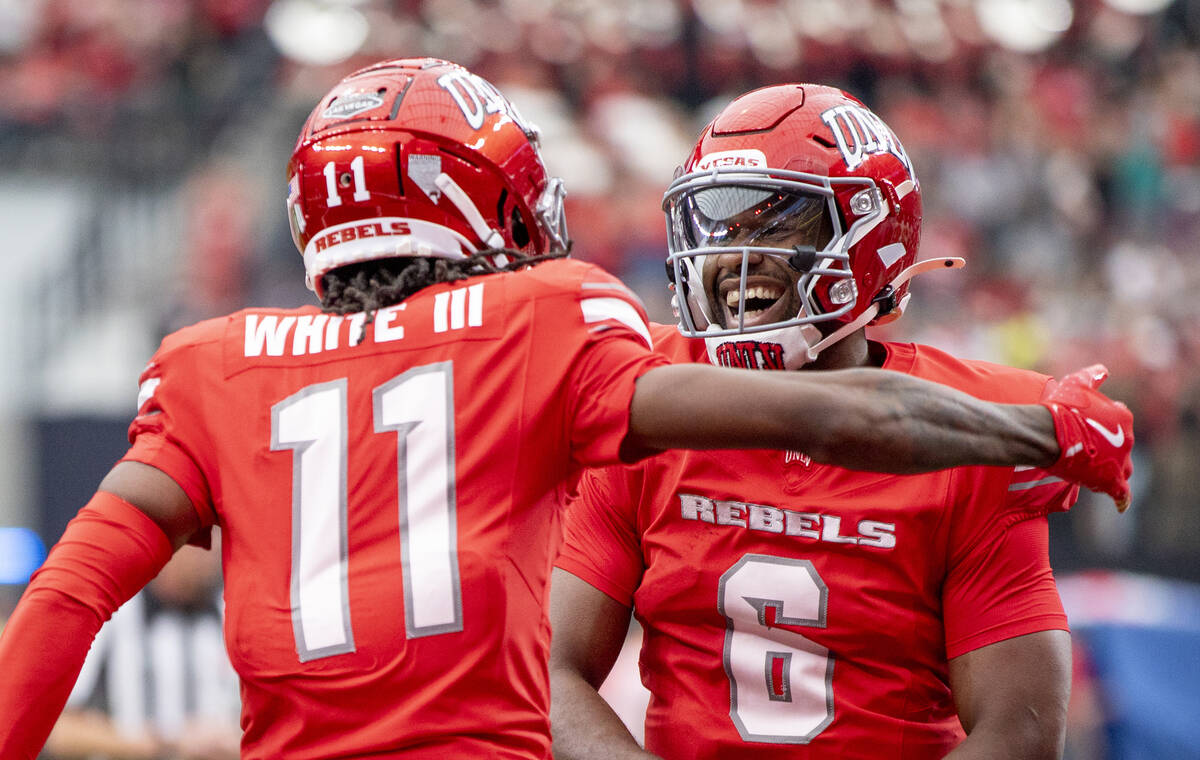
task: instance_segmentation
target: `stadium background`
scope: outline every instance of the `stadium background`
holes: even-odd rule
[[[926,211],[921,255],[963,255],[968,268],[919,279],[909,313],[886,334],[936,345],[956,353],[1059,374],[1099,359],[1113,371],[1106,390],[1136,413],[1134,509],[1120,517],[1106,500],[1086,492],[1072,512],[1052,519],[1052,553],[1081,647],[1070,747],[1074,758],[1200,757],[1200,591],[1200,152],[1200,0],[0,0],[0,250],[6,293],[0,311],[0,616],[12,605],[30,569],[123,449],[140,369],[166,331],[247,305],[294,305],[311,301],[283,214],[286,160],[307,111],[332,83],[357,66],[383,57],[433,55],[459,61],[498,85],[543,132],[546,163],[566,181],[574,255],[614,270],[640,293],[654,318],[668,322],[660,196],[706,120],[735,94],[781,80],[840,85],[861,97],[899,133],[922,181]]]

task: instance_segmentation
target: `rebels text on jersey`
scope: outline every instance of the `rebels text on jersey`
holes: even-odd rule
[[[1067,626],[1047,560],[1047,512],[1070,506],[1078,488],[1036,470],[975,467],[908,476],[893,476],[815,465],[800,452],[677,451],[658,455],[632,467],[610,467],[585,474],[580,495],[567,512],[564,548],[556,564],[633,609],[644,630],[640,673],[652,696],[646,718],[646,748],[671,760],[758,757],[767,747],[774,758],[939,758],[963,738],[947,682],[947,659],[1007,638]],[[979,362],[961,361],[934,349],[910,344],[888,344],[885,367],[945,383],[992,401],[1035,402],[1048,377]],[[681,361],[703,361],[703,344],[655,327],[655,346]]]
[[[133,446],[125,458],[161,468],[186,490],[206,526],[222,528],[227,642],[244,691],[245,758],[385,757],[405,750],[405,757],[481,756],[525,759],[549,757],[545,660],[549,636],[544,605],[550,565],[559,540],[559,505],[581,466],[617,462],[636,378],[666,360],[651,351],[644,314],[636,298],[614,278],[583,262],[561,259],[524,270],[433,286],[373,316],[332,317],[313,308],[245,311],[168,335],[143,376],[139,413],[130,430]]]

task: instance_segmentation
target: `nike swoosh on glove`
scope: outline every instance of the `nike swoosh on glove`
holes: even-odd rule
[[[1124,512],[1130,504],[1130,489],[1128,480],[1132,472],[1131,450],[1134,442],[1132,413],[1123,403],[1110,399],[1097,390],[1109,374],[1104,365],[1096,364],[1047,383],[1039,402],[1051,411],[1061,452],[1059,460],[1046,471],[1066,480],[1079,483],[1091,490],[1105,493],[1113,498],[1119,511]]]

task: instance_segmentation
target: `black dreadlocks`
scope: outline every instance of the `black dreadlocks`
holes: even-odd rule
[[[458,281],[474,276],[517,270],[547,260],[567,256],[566,251],[529,257],[498,249],[490,249],[473,254],[469,258],[452,260],[432,257],[394,257],[345,265],[323,275],[324,294],[322,298],[322,311],[341,315],[360,312],[367,312],[366,324],[372,321],[375,311],[399,303],[423,288],[440,283]],[[491,259],[500,254],[506,254],[510,260],[505,266],[496,266]]]

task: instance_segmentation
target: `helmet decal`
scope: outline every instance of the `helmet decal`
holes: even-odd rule
[[[322,112],[321,117],[328,119],[348,119],[381,106],[384,101],[379,95],[373,92],[362,92],[360,93],[353,93],[337,98]]]
[[[891,153],[906,167],[911,177],[913,173],[910,159],[891,129],[877,116],[865,108],[849,102],[821,112],[820,118],[829,128],[846,165],[847,170],[852,171],[860,167],[868,157],[883,153]]]
[[[515,107],[488,81],[464,69],[454,69],[440,76],[437,80],[437,84],[447,91],[458,106],[471,128],[478,130],[482,127],[488,115],[499,113],[503,118],[513,122],[527,133],[532,132],[525,125]]]
[[[705,171],[715,168],[766,168],[768,164],[765,156],[761,150],[753,149],[740,149],[736,150],[719,151],[704,155],[696,164],[695,169],[699,171]]]
[[[433,201],[437,203],[442,191],[436,186],[436,179],[442,172],[442,163],[440,155],[416,154],[410,154],[407,166],[407,177],[423,192]]]

